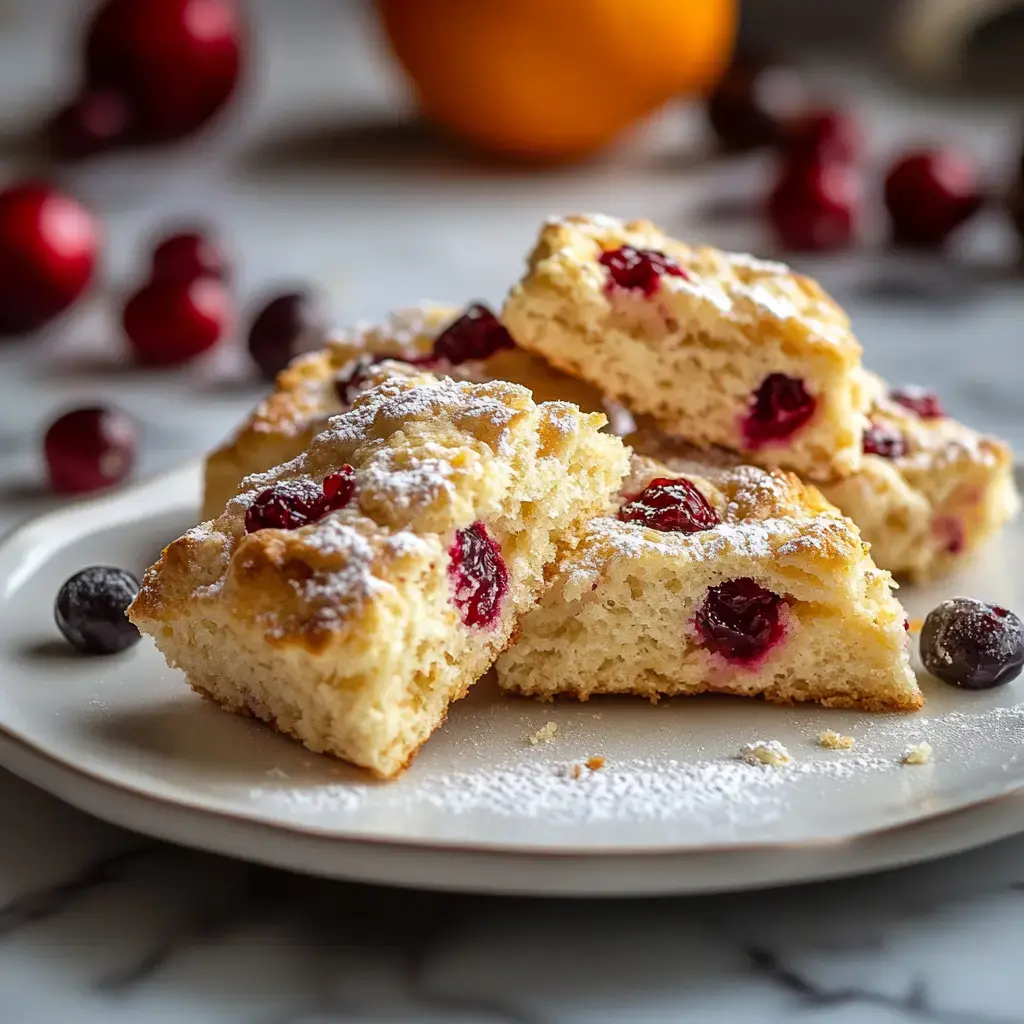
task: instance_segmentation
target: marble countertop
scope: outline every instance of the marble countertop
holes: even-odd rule
[[[1024,837],[937,863],[864,879],[746,895],[640,901],[534,901],[391,891],[309,879],[156,843],[95,821],[0,771],[0,1019],[6,1024],[61,1022],[294,1022],[610,1024],[692,1021],[936,1022],[962,1024],[1024,1021],[1018,950],[1024,941]],[[41,485],[37,438],[55,410],[70,403],[115,399],[141,420],[146,438],[139,473],[150,474],[203,451],[226,433],[260,393],[235,346],[199,368],[153,376],[130,371],[117,358],[116,295],[130,283],[148,234],[170,218],[209,217],[223,227],[238,258],[237,288],[243,301],[285,279],[322,281],[340,321],[374,315],[424,297],[498,299],[517,270],[538,221],[548,213],[583,209],[647,216],[686,236],[767,253],[751,204],[765,177],[762,163],[721,165],[704,156],[693,111],[672,111],[622,151],[586,167],[533,173],[468,163],[408,120],[359,9],[321,0],[286,6],[252,2],[260,61],[240,118],[216,136],[180,153],[114,158],[64,175],[102,214],[108,234],[108,289],[43,338],[0,350],[0,528],[55,505]],[[947,261],[895,259],[870,246],[839,257],[801,262],[850,308],[871,365],[894,379],[936,386],[953,413],[1024,446],[1020,342],[1024,292],[1009,234],[994,216],[984,218]],[[951,137],[973,147],[995,170],[1017,146],[1018,112],[1008,107],[912,99],[857,68],[833,67],[822,81],[853,100],[867,121],[878,158],[909,138]],[[7,0],[0,8],[0,181],[24,167],[21,127],[47,106],[70,72],[58,59],[65,5],[57,0]]]

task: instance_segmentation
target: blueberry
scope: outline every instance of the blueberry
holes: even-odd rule
[[[140,633],[125,615],[126,610],[139,592],[139,582],[132,574],[122,569],[104,566],[94,566],[82,570],[65,581],[56,598],[54,613],[56,624],[69,643],[79,651],[92,654],[111,654],[127,649],[140,640]]]
[[[988,689],[1008,683],[1020,674],[1024,665],[1024,625],[1016,615],[1006,609],[966,597],[957,597],[945,600],[928,614],[921,633],[920,647],[923,664],[929,672],[948,684],[972,690]]]

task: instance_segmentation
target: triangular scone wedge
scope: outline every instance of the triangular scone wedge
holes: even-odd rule
[[[634,456],[633,471],[623,489],[618,514],[594,519],[578,547],[562,556],[552,585],[535,610],[523,617],[521,638],[498,661],[499,680],[504,689],[540,698],[632,693],[650,698],[710,692],[761,697],[774,702],[815,701],[827,706],[881,711],[914,710],[924,703],[909,662],[909,634],[889,574],[876,568],[854,526],[818,493],[790,474],[747,467],[723,470],[694,464],[685,474],[648,459]],[[679,532],[680,524],[704,526],[695,533]]]
[[[476,384],[422,375],[414,380],[394,378],[357,398],[351,411],[334,418],[299,457],[261,476],[250,477],[219,518],[195,528],[169,546],[148,573],[128,616],[157,643],[169,664],[182,668],[193,688],[230,710],[251,713],[319,752],[331,753],[388,778],[401,771],[470,685],[486,672],[510,640],[521,614],[535,603],[559,545],[573,545],[587,520],[607,509],[628,467],[628,452],[617,437],[600,431],[606,419],[566,403],[534,403],[525,387],[500,382]]]
[[[362,324],[338,334],[324,348],[300,356],[278,375],[273,389],[227,442],[207,456],[204,471],[203,520],[217,518],[247,475],[264,472],[300,454],[331,417],[349,409],[354,396],[394,376],[415,376],[426,370],[457,379],[479,381],[499,379],[522,384],[531,390],[536,401],[560,400],[572,402],[585,411],[605,411],[602,394],[581,381],[555,370],[542,358],[514,345],[510,337],[487,358],[454,363],[448,359],[430,360],[438,337],[449,328],[457,331],[468,311],[447,304],[425,304],[393,312],[382,324]],[[505,331],[494,320],[483,329]],[[489,315],[478,306],[470,308],[477,317]]]
[[[569,217],[547,222],[529,259],[525,276],[507,298],[501,318],[520,345],[623,402],[632,412],[652,415],[661,429],[702,446],[719,445],[747,455],[757,464],[791,469],[812,480],[827,480],[847,475],[859,468],[867,402],[860,367],[861,350],[844,312],[816,283],[781,264],[675,241],[646,220],[628,223],[598,215]]]

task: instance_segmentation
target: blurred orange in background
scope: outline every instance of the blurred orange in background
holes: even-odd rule
[[[391,48],[410,77],[425,116],[452,133],[485,150],[521,159],[558,160],[585,155],[607,145],[619,132],[675,96],[707,92],[715,83],[731,57],[737,21],[737,0],[420,0],[377,0]]]

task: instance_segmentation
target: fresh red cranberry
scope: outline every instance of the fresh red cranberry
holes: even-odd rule
[[[75,200],[42,183],[26,182],[0,191],[0,336],[18,334],[35,330],[72,304],[84,291],[92,278],[100,245],[100,229],[92,215]]]
[[[794,163],[786,162],[767,202],[767,216],[779,244],[786,249],[801,251],[826,251],[848,247],[855,239],[862,201],[860,178],[852,167],[837,162],[825,163]]]
[[[87,89],[54,115],[47,127],[47,143],[53,156],[61,160],[77,160],[91,156],[113,147],[124,141],[130,131],[131,112],[123,95],[117,92],[99,88]]]
[[[927,615],[921,632],[920,647],[923,664],[929,672],[950,685],[973,690],[988,689],[1006,684],[1020,675],[1024,664],[1024,626],[1018,616],[1004,608],[967,597],[954,597],[944,601]]]
[[[816,410],[816,400],[808,393],[802,380],[774,372],[766,378],[754,393],[750,411],[743,420],[742,427],[746,446],[756,448],[769,443],[787,438],[809,422]]]
[[[781,639],[784,632],[782,612],[786,605],[784,598],[762,587],[748,577],[728,581],[710,588],[704,602],[696,614],[696,625],[703,646],[735,663],[749,663],[764,654]]]
[[[751,55],[745,55],[738,58],[725,74],[708,100],[707,113],[709,124],[726,150],[739,151],[776,144],[779,138],[782,124],[804,105],[805,90],[799,75],[794,68]]]
[[[187,284],[202,276],[225,280],[229,277],[229,265],[227,257],[219,242],[207,233],[196,230],[188,230],[167,235],[158,240],[152,251],[150,280],[154,282],[174,282]]]
[[[617,516],[621,521],[639,523],[655,530],[666,532],[680,532],[688,534],[712,529],[722,521],[700,491],[689,481],[683,478],[660,478],[652,481],[643,492],[620,508]]]
[[[191,360],[216,345],[228,329],[232,314],[230,295],[221,283],[211,278],[199,278],[189,283],[165,282],[147,284],[130,298],[123,310],[122,322],[129,344],[140,363],[155,366],[171,366]]]
[[[806,112],[788,121],[783,128],[780,144],[785,158],[794,163],[854,163],[862,156],[864,147],[863,137],[859,124],[849,113],[833,109],[822,109]]]
[[[499,545],[488,535],[483,523],[479,521],[457,532],[455,541],[449,551],[450,560],[448,572],[453,594],[453,599],[464,625],[486,627],[493,623],[500,614],[502,600],[508,590],[509,583],[508,574]]]
[[[907,443],[903,434],[894,428],[884,424],[872,423],[866,429],[863,436],[863,452],[891,459],[899,458],[907,454]]]
[[[515,343],[507,330],[487,307],[481,304],[473,304],[456,320],[442,331],[434,341],[433,350],[434,357],[452,364],[488,359],[499,351],[514,348]]]
[[[889,170],[884,184],[884,199],[891,223],[893,241],[900,245],[925,248],[941,246],[956,229],[978,211],[984,203],[976,165],[968,156],[951,149],[928,149],[910,153],[899,159]]]
[[[930,419],[941,418],[946,415],[938,396],[934,393],[918,387],[909,386],[891,390],[889,396],[893,401],[913,412],[922,419]]]
[[[331,512],[347,507],[355,492],[355,476],[353,467],[345,465],[340,470],[325,477],[321,484],[305,479],[283,481],[261,492],[246,511],[244,532],[249,533],[264,529],[293,530],[316,522]]]
[[[131,113],[130,142],[153,143],[181,138],[200,128],[222,108],[235,91],[242,64],[242,21],[237,0],[106,0],[97,10],[86,31],[84,60],[86,88],[101,88],[121,96]]]
[[[248,337],[248,350],[265,380],[272,381],[297,355],[322,347],[328,334],[327,317],[320,298],[303,290],[278,295],[263,305],[252,322]]]
[[[124,413],[114,409],[101,407],[83,407],[64,414],[51,424],[46,433],[43,446],[51,486],[57,492],[67,494],[87,493],[117,484],[129,474],[134,464],[138,443],[136,423]]]
[[[606,250],[599,256],[599,262],[608,269],[610,278],[607,289],[619,288],[642,291],[649,299],[659,290],[662,277],[666,275],[687,279],[689,275],[673,258],[656,250],[640,249],[627,245],[613,250]]]

